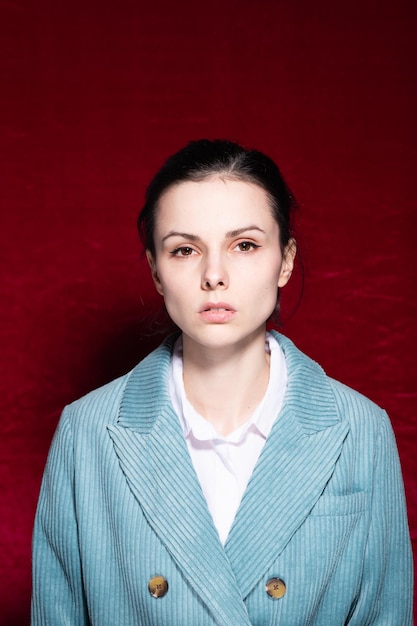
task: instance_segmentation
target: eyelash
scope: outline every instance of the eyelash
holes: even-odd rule
[[[260,247],[260,245],[253,243],[255,242],[247,241],[241,241],[243,242],[239,242],[236,247],[240,249],[241,252],[249,252]],[[244,246],[242,245],[249,246],[249,249],[247,250],[243,250],[239,248],[242,246]]]
[[[181,256],[185,257],[187,256],[191,256],[194,251],[194,249],[189,246],[181,246],[171,251],[170,254],[173,256]],[[180,253],[184,251],[188,251],[185,255]]]
[[[240,252],[245,253],[250,252],[255,249],[260,248],[260,245],[250,241],[244,241],[237,243],[234,249],[238,248]],[[195,251],[192,247],[188,246],[181,246],[176,248],[170,252],[171,256],[176,256],[180,257],[180,256],[184,257],[191,256]],[[245,250],[241,249],[241,246],[249,246],[249,249]]]

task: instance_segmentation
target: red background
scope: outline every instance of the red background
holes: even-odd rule
[[[336,2],[332,1],[228,0],[163,2],[23,1],[0,3],[1,135],[0,233],[1,281],[0,471],[2,510],[0,521],[0,620],[7,626],[27,625],[30,588],[30,538],[39,486],[49,444],[63,405],[127,370],[161,339],[146,336],[147,314],[159,306],[138,245],[134,223],[146,183],[165,157],[193,137],[229,137],[263,150],[276,159],[299,200],[298,237],[306,269],[306,290],[300,307],[283,330],[333,376],[363,392],[390,412],[398,442],[406,484],[410,523],[414,539],[417,531],[416,441],[417,437],[416,374],[415,186],[416,150],[416,9],[412,0]],[[284,296],[284,312],[291,309],[299,288],[297,275]]]

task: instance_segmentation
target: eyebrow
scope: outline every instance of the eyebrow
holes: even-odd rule
[[[226,233],[226,237],[228,238],[232,238],[249,231],[255,230],[265,234],[265,231],[259,227],[255,225],[250,225],[250,226],[230,231]]]
[[[176,236],[179,237],[193,241],[197,241],[201,238],[196,235],[190,234],[190,233],[175,231],[170,231],[167,235],[163,237],[162,241],[165,242],[168,238]]]
[[[246,232],[255,230],[265,234],[265,232],[263,229],[255,225],[251,225],[249,226],[233,230],[226,232],[226,238],[232,238],[240,235]],[[176,236],[192,241],[197,241],[201,239],[199,236],[189,233],[177,231],[170,231],[167,235],[163,237],[162,241],[165,242],[168,238]]]

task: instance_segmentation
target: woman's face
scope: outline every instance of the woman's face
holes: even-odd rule
[[[290,278],[295,254],[295,243],[287,247],[283,257],[279,242],[279,227],[272,214],[266,193],[262,188],[252,183],[215,177],[198,182],[186,182],[170,187],[161,197],[157,211],[154,236],[155,244],[155,259],[148,251],[148,257],[157,291],[163,295],[168,314],[183,332],[185,340],[190,344],[215,348],[237,345],[259,336],[264,336],[266,322],[276,305],[278,287],[283,287]]]

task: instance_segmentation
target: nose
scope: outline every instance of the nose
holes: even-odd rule
[[[219,287],[224,289],[227,288],[229,281],[227,270],[224,262],[221,257],[211,257],[206,259],[206,261],[203,267],[201,278],[201,288],[204,290],[213,290]]]

